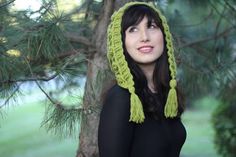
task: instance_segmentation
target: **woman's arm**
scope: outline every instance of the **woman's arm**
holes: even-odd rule
[[[128,91],[122,88],[117,85],[115,85],[108,93],[101,112],[100,119],[98,134],[98,141],[99,151],[100,157],[129,157],[133,132],[134,123],[129,122],[130,110],[130,95]]]

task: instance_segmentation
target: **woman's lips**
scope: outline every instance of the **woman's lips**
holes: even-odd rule
[[[142,53],[148,53],[152,52],[153,48],[153,46],[142,46],[138,48],[138,52],[139,51]]]

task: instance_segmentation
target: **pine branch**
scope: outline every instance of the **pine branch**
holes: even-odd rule
[[[229,28],[224,30],[224,31],[215,35],[211,36],[201,39],[191,42],[184,44],[179,46],[178,48],[182,48],[189,47],[193,45],[195,45],[206,42],[217,39],[218,38],[224,37],[228,35],[231,31],[235,29],[235,26],[233,26]]]
[[[213,56],[211,56],[212,54],[209,50],[208,51],[206,47],[202,47],[197,45],[191,45],[190,47],[194,49],[195,50],[197,50],[195,51],[205,59],[207,59],[211,57]]]
[[[47,82],[56,78],[59,74],[58,72],[48,77],[38,77],[34,75],[29,78],[15,79],[17,80],[12,79],[0,81],[1,84],[9,83],[22,82],[27,82],[27,81],[31,82],[38,81],[42,81]],[[68,51],[64,53],[58,53],[60,54],[53,59],[54,60],[60,59],[64,59],[66,58],[76,56],[74,55],[86,54],[85,50],[82,49],[78,50],[73,49],[70,51]],[[70,63],[72,62],[68,61],[61,69],[65,69],[69,64]],[[28,59],[27,60],[26,58],[27,62],[29,62]],[[5,57],[5,54],[1,54],[4,55]],[[85,60],[80,61],[82,62]],[[8,57],[7,55],[6,57]],[[88,61],[87,59],[86,61]],[[79,63],[78,61],[77,63]]]
[[[58,103],[51,98],[47,93],[41,86],[38,82],[39,81],[35,81],[35,82],[39,88],[45,95],[50,102],[55,105],[59,105],[59,103]]]
[[[80,128],[80,123],[83,111],[83,109],[81,108],[74,108],[66,109],[60,106],[56,106],[49,104],[47,108],[44,110],[46,111],[45,114],[44,119],[41,124],[41,127],[45,127],[46,128],[48,132],[52,132],[55,134],[63,136],[71,136],[73,135],[78,136],[79,126]]]
[[[211,6],[216,12],[219,16],[223,16],[226,21],[230,23],[233,27],[236,27],[236,25],[231,21],[233,20],[229,20],[232,18],[229,18],[229,17],[222,14],[221,13],[214,4],[210,1],[209,2]]]
[[[202,20],[196,23],[190,24],[179,24],[178,26],[178,24],[174,26],[183,27],[195,27],[203,24],[211,18],[213,14],[213,10],[211,10],[208,15],[205,16],[207,17],[203,17]]]
[[[46,110],[45,116],[43,121],[40,126],[45,126],[47,129],[47,131],[53,131],[54,133],[55,134],[69,136],[77,134],[79,130],[80,123],[79,123],[83,112],[86,111],[80,106],[82,105],[72,105],[68,106],[61,104],[63,103],[58,102],[51,97],[41,86],[38,81],[39,80],[35,80],[35,82],[39,88],[44,94],[50,102],[47,109]],[[34,75],[30,65],[27,59],[25,58],[27,64],[31,74],[33,78],[34,76]],[[64,68],[69,62],[63,67]]]
[[[223,14],[224,16],[225,11],[227,11],[226,8],[227,10],[226,5],[223,5],[223,9],[221,15],[220,13],[219,20],[217,22],[215,29],[214,35],[216,36],[218,34],[220,27],[220,25],[224,17]],[[214,42],[214,45],[213,50],[216,51],[217,51],[217,37]]]
[[[63,108],[63,104],[62,106],[59,102],[57,102],[50,97],[48,93],[47,95],[47,93],[41,86],[38,81],[40,80],[34,80],[37,85],[42,92],[44,93],[47,98],[52,104],[56,106],[61,106],[59,107]],[[34,75],[30,65],[27,59],[25,58],[27,64],[30,71],[30,73],[32,76],[33,78],[34,76]],[[64,69],[67,65],[69,62],[66,62],[68,63],[64,65],[62,69]],[[51,78],[55,78],[58,74],[56,74]]]
[[[52,104],[55,105],[56,108],[59,108],[65,110],[74,110],[79,108],[76,106],[71,106],[68,108],[63,107],[66,106],[61,104],[62,103],[57,102],[50,97],[48,93],[47,95],[47,93],[41,86],[38,81],[39,80],[35,80],[35,82],[40,89],[45,95]],[[28,61],[27,60],[27,64],[29,69],[32,76],[34,76],[33,72]]]
[[[93,47],[93,45],[87,37],[81,36],[78,34],[73,33],[75,32],[71,33],[73,32],[67,32],[63,35],[69,39],[69,41],[79,43],[84,45],[88,47]]]
[[[56,57],[59,59],[62,59],[73,56],[81,54],[87,54],[85,50],[83,49],[79,49],[75,50],[77,49],[72,49],[72,50],[62,53],[58,53],[60,54]]]
[[[224,0],[225,4],[233,11],[236,13],[236,8],[231,5],[228,1]]]
[[[190,65],[192,64],[184,60],[181,60],[181,62],[184,66],[185,64],[185,68],[186,66],[191,72],[196,74],[199,75],[203,75],[204,73],[204,72],[200,70],[201,69],[195,67],[192,65]]]
[[[87,20],[89,13],[89,8],[91,4],[92,3],[88,3],[86,7],[86,9],[84,19]]]
[[[8,5],[9,5],[15,1],[16,0],[11,0],[11,1],[1,4],[0,5],[0,9],[7,6]]]
[[[51,103],[56,105],[59,104],[55,102],[43,89],[38,82],[38,80],[35,80],[35,82],[40,89],[46,96],[50,101]],[[33,78],[34,76],[34,75],[30,65],[27,59],[25,57],[25,60],[27,64],[29,69],[32,76]]]
[[[38,81],[36,80],[41,81],[49,81],[55,78],[60,74],[57,73],[49,77],[34,77],[21,79],[13,80],[9,79],[11,80],[8,80],[0,81],[1,84],[8,83],[20,82],[33,81]]]
[[[45,15],[45,14],[49,12],[52,6],[52,2],[50,2],[45,5],[47,6],[41,6],[39,10],[34,12],[32,12],[32,14],[35,13],[39,12],[39,13],[44,9],[46,10],[40,14],[40,16],[35,20],[38,21]]]
[[[10,100],[10,98],[11,100],[13,96],[14,98],[14,95],[18,92],[20,87],[22,83],[18,85],[17,86],[7,99],[6,99],[2,105],[0,105],[0,109],[5,106],[7,105]]]
[[[80,11],[85,8],[86,8],[86,5],[88,5],[94,1],[92,0],[85,0],[87,1],[83,1],[85,2],[78,8],[65,15],[64,17],[68,17],[76,13],[82,12]]]

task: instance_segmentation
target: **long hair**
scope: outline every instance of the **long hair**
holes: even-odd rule
[[[156,12],[150,8],[146,6],[142,5],[134,5],[127,9],[124,14],[122,18],[121,28],[122,32],[122,40],[125,58],[126,58],[129,67],[134,79],[136,93],[140,98],[143,105],[144,111],[147,115],[155,118],[156,119],[164,119],[164,105],[165,105],[169,89],[170,89],[169,83],[170,79],[170,74],[168,60],[166,42],[164,39],[164,51],[160,57],[155,61],[155,66],[154,70],[153,75],[154,86],[158,93],[153,93],[148,87],[147,79],[142,71],[135,61],[131,57],[128,53],[125,46],[125,32],[130,26],[139,24],[145,16],[148,20],[148,26],[154,21],[156,25],[160,28],[163,34],[165,40],[164,28],[163,28],[161,20]],[[182,114],[184,105],[183,101],[183,97],[177,87],[178,101],[178,118]]]

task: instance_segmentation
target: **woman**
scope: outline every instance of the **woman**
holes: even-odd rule
[[[117,84],[112,87],[107,93],[106,97],[100,117],[100,121],[98,133],[98,142],[100,157],[178,157],[183,144],[186,138],[186,132],[180,118],[183,111],[183,103],[176,86],[176,66],[173,52],[174,52],[171,35],[165,18],[155,7],[147,3],[141,2],[130,2],[113,14],[108,30],[108,58],[111,69],[114,73],[116,78]]]

